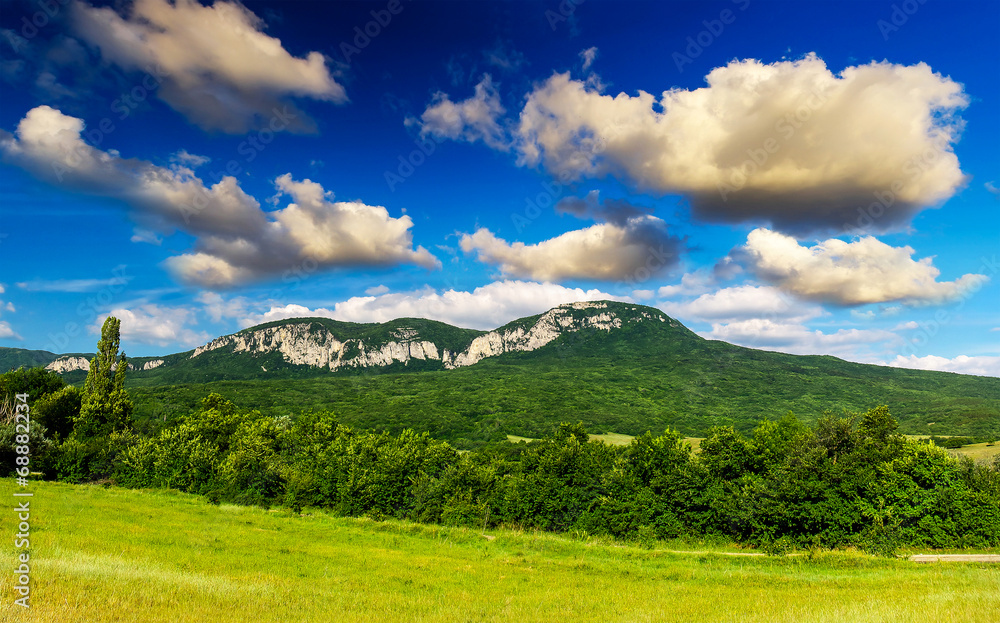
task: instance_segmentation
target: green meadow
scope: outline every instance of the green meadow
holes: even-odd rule
[[[172,492],[33,482],[31,529],[31,611],[12,604],[16,596],[6,579],[0,592],[0,620],[43,622],[153,622],[383,621],[390,622],[671,621],[995,621],[1000,619],[1000,565],[973,563],[920,564],[841,551],[780,557],[736,555],[753,551],[694,542],[662,541],[647,549],[603,540],[510,530],[480,530],[339,517],[319,512],[296,515],[289,511],[211,504],[200,497]],[[12,511],[1,512],[6,578],[14,567]],[[5,478],[0,495],[11,508],[14,482]]]

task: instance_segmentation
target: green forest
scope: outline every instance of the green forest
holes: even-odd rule
[[[425,432],[357,429],[340,421],[334,412],[316,409],[278,416],[240,407],[216,392],[203,397],[199,405],[152,432],[135,425],[133,401],[125,387],[126,363],[119,351],[118,320],[109,318],[83,388],[66,386],[60,377],[41,368],[19,369],[0,376],[0,391],[9,405],[15,395],[30,395],[31,431],[20,433],[11,417],[0,428],[0,463],[9,475],[19,464],[46,478],[72,482],[97,482],[127,488],[168,488],[202,495],[211,501],[293,509],[321,508],[346,516],[406,519],[425,523],[487,527],[509,526],[610,537],[640,542],[685,536],[723,539],[779,552],[797,548],[855,548],[888,556],[901,546],[986,547],[1000,546],[1000,458],[991,465],[953,458],[935,444],[905,438],[887,406],[854,413],[828,414],[807,425],[791,414],[776,420],[762,420],[747,434],[727,425],[710,427],[696,454],[676,430],[642,434],[621,448],[590,440],[583,423],[562,423],[532,443],[488,443],[466,452]]]

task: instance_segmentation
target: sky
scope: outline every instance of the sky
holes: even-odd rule
[[[133,357],[179,352],[258,323],[289,317],[322,316],[361,323],[423,316],[470,328],[489,329],[570,301],[612,299],[656,306],[706,338],[796,354],[827,354],[859,362],[1000,376],[1000,215],[1000,44],[1000,3],[937,0],[801,2],[746,0],[711,2],[564,0],[506,2],[390,0],[376,2],[137,0],[0,0],[0,346],[92,353],[105,317],[122,319],[122,348]]]

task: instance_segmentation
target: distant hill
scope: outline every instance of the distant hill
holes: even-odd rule
[[[183,353],[130,359],[129,380],[140,420],[162,422],[190,410],[210,391],[217,391],[243,406],[274,414],[295,414],[308,409],[332,409],[347,423],[368,428],[425,430],[465,447],[507,436],[540,437],[559,421],[584,421],[592,431],[637,434],[673,427],[688,435],[701,436],[711,425],[732,425],[746,432],[761,419],[778,417],[790,411],[809,421],[826,411],[861,410],[887,403],[907,434],[1000,435],[1000,379],[860,364],[828,356],[802,356],[757,350],[702,338],[656,308],[606,301],[561,305],[540,315],[522,318],[489,332],[464,329],[425,319],[404,318],[385,323],[357,324],[318,318],[295,318],[252,327]],[[65,364],[66,379],[81,383],[85,372],[72,366],[82,360],[48,354],[36,355],[40,362],[51,355],[50,367]]]

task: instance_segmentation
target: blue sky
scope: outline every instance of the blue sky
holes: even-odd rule
[[[1000,376],[1000,316],[996,314],[1000,226],[1000,90],[996,78],[1000,6],[992,2],[649,2],[223,2],[148,0],[104,4],[62,0],[2,1],[0,33],[0,345],[63,352],[93,351],[102,320],[111,314],[123,319],[123,347],[130,356],[182,351],[253,324],[284,317],[320,315],[363,323],[416,315],[486,329],[573,300],[612,298],[657,306],[708,338],[786,352],[835,355],[849,360]]]

